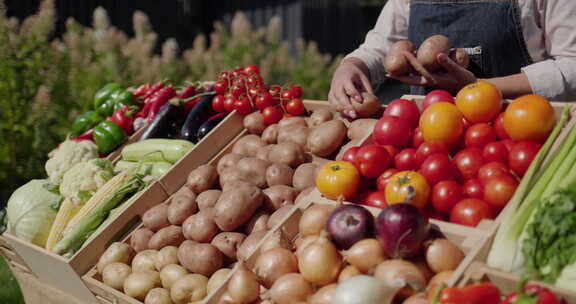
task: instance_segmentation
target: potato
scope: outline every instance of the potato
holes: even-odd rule
[[[448,56],[452,45],[451,41],[445,36],[441,35],[435,35],[426,39],[420,46],[417,52],[417,58],[421,63],[428,71],[432,72],[441,67],[437,61],[437,57],[440,53],[444,53]]]
[[[268,145],[259,149],[256,155],[256,158],[264,161],[269,162],[268,156],[269,152],[272,147],[272,145]]]
[[[161,286],[160,278],[158,272],[154,271],[143,271],[141,272],[134,272],[129,275],[124,282],[123,287],[124,293],[128,296],[132,297],[138,300],[143,301],[150,290]]]
[[[213,189],[211,190],[207,190],[199,194],[196,199],[197,204],[200,211],[213,208],[222,192],[221,190],[217,190]]]
[[[131,246],[125,243],[115,242],[110,245],[105,251],[100,258],[97,264],[97,269],[100,274],[102,274],[102,272],[107,265],[114,263],[121,263],[128,264],[132,259],[135,253]]]
[[[262,191],[258,188],[254,186],[241,186],[234,189],[230,189],[224,190],[214,208],[215,214],[214,220],[220,229],[224,231],[233,231],[249,220],[252,215],[262,204],[264,197]]]
[[[298,126],[301,126],[306,127],[307,125],[305,118],[297,116],[296,117],[292,117],[284,118],[281,120],[280,120],[278,124],[280,128],[288,126],[295,128]]]
[[[173,225],[181,225],[184,221],[184,220],[197,211],[196,194],[187,187],[182,187],[172,196],[169,206],[168,204],[167,215],[168,221]]]
[[[238,248],[242,243],[247,236],[243,234],[238,232],[222,232],[217,235],[212,239],[211,244],[217,248],[228,258],[235,261],[237,256],[237,252]]]
[[[172,225],[162,229],[154,234],[150,240],[148,244],[148,249],[158,250],[164,247],[169,246],[179,246],[184,240],[184,236],[182,232],[182,227],[174,225]]]
[[[265,143],[261,140],[259,136],[252,134],[245,136],[241,138],[234,144],[232,152],[233,153],[242,155],[246,157],[255,157],[257,152],[259,148],[265,146]]]
[[[253,184],[251,182],[244,180],[244,176],[240,170],[235,166],[233,167],[228,167],[220,174],[220,178],[219,182],[222,188],[225,188],[228,183],[237,182],[241,181],[249,184]]]
[[[280,128],[278,124],[273,124],[269,126],[263,131],[263,132],[261,136],[262,141],[267,144],[276,144],[277,142],[278,135],[279,129]]]
[[[291,212],[295,206],[296,205],[290,204],[281,207],[277,210],[270,216],[268,221],[267,224],[267,229],[272,229],[285,218],[287,214]]]
[[[469,66],[469,62],[470,60],[468,55],[465,50],[461,48],[458,48],[453,50],[450,54],[450,58],[458,64],[464,68],[466,68]]]
[[[176,304],[187,304],[187,303],[201,300],[207,295],[207,291],[208,277],[198,274],[189,274],[182,277],[175,282],[172,287],[170,291],[172,301]]]
[[[232,269],[226,268],[222,268],[214,273],[210,278],[207,285],[207,293],[210,294],[218,288],[226,279],[231,270]]]
[[[374,116],[382,107],[380,102],[378,98],[374,95],[367,92],[362,92],[363,103],[358,102],[353,98],[351,99],[353,108],[356,112],[357,116],[361,118],[368,118]]]
[[[217,171],[220,175],[221,174],[229,167],[233,167],[237,164],[240,159],[244,158],[244,156],[239,154],[231,153],[224,155],[218,162],[217,167]]]
[[[394,43],[390,49],[384,61],[384,67],[387,72],[393,75],[405,75],[412,71],[412,67],[408,59],[404,56],[403,52],[407,51],[412,53],[414,50],[414,46],[410,41],[406,40],[401,40]]]
[[[170,289],[175,281],[189,273],[185,268],[177,264],[169,264],[164,267],[160,272],[160,276],[162,285],[165,288]]]
[[[221,268],[223,264],[223,255],[216,247],[210,244],[197,243],[190,241],[185,241],[180,245],[178,252],[179,261],[181,265],[191,272],[208,276],[212,275],[217,270]]]
[[[294,172],[292,180],[293,186],[296,191],[301,191],[307,188],[315,185],[316,176],[319,169],[319,166],[313,163],[306,163],[299,166]]]
[[[167,215],[168,205],[166,202],[161,204],[153,207],[146,211],[142,216],[142,220],[144,227],[145,227],[153,231],[158,231],[161,229],[170,225]]]
[[[156,270],[155,266],[155,262],[156,256],[159,252],[156,250],[152,250],[148,249],[140,252],[136,255],[132,261],[131,265],[133,273],[138,272],[149,270],[150,271],[154,271]]]
[[[172,264],[177,264],[178,262],[178,247],[176,246],[167,246],[165,247],[160,249],[156,255],[155,258],[155,267],[157,271],[161,271],[165,266]]]
[[[255,231],[261,230],[265,230],[267,229],[266,224],[268,222],[269,216],[268,212],[266,212],[262,210],[258,210],[245,225],[244,229],[245,233],[249,235],[250,234]]]
[[[255,253],[258,244],[264,237],[267,233],[267,230],[258,230],[248,235],[240,246],[237,251],[237,261],[247,261],[250,256]]]
[[[218,179],[218,173],[215,167],[209,164],[204,164],[190,172],[187,178],[186,185],[196,193],[200,193],[213,187],[215,183]]]
[[[136,252],[140,252],[148,249],[148,245],[150,240],[154,234],[155,233],[151,230],[147,228],[140,228],[135,231],[132,234],[130,238],[130,245],[134,250]]]
[[[151,290],[150,290],[145,298],[144,304],[173,304],[172,299],[171,301],[170,293],[167,289],[161,288],[155,288]]]
[[[266,170],[269,166],[269,162],[256,158],[251,157],[247,157],[240,160],[237,165],[237,169],[240,171],[243,178],[241,179],[250,182],[256,186],[262,188],[266,186]]]
[[[289,142],[293,142],[306,149],[306,145],[308,136],[311,130],[305,126],[299,126],[288,125],[290,126],[280,127],[279,129],[277,141],[279,143]]]
[[[245,128],[246,128],[249,133],[258,135],[262,134],[267,125],[264,124],[264,120],[262,115],[259,110],[245,116],[243,121],[244,127]]]
[[[105,267],[101,273],[102,275],[102,282],[108,286],[117,290],[122,290],[124,283],[126,279],[132,272],[130,267],[127,264],[115,262],[109,264]]]
[[[232,181],[227,183],[222,187],[222,191],[232,190],[241,187],[245,187],[254,186],[252,183],[241,180],[235,180],[237,181]]]
[[[365,119],[359,119],[355,120],[351,123],[347,133],[348,138],[352,140],[359,139],[364,139],[368,135],[372,134],[374,127],[378,121],[377,119],[363,118]]]
[[[281,207],[288,204],[293,204],[296,197],[297,193],[295,189],[291,187],[283,185],[276,185],[263,190],[264,197],[263,208],[271,212],[273,212],[277,210]]]
[[[334,116],[332,112],[326,109],[316,109],[318,110],[314,110],[310,116],[310,118],[308,121],[308,126],[311,127],[315,127],[325,122],[332,120]]]
[[[219,232],[218,226],[215,224],[213,210],[203,210],[189,217],[184,223],[182,227],[183,228],[184,236],[188,239],[193,241],[206,243],[211,241],[214,236]]]
[[[269,161],[273,163],[277,163],[286,165],[290,167],[294,168],[298,166],[304,162],[306,158],[302,147],[292,142],[286,142],[273,146],[270,150],[268,156]]]
[[[292,179],[294,174],[294,170],[288,166],[284,164],[272,164],[267,168],[266,173],[266,183],[269,187],[277,185],[284,185],[288,186],[292,185]]]
[[[313,128],[308,137],[307,144],[309,151],[318,156],[323,157],[328,157],[338,149],[342,144],[346,136],[347,129],[344,123],[340,120],[331,120]]]

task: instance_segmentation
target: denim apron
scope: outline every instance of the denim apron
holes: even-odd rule
[[[522,67],[529,65],[533,62],[528,52],[524,38],[520,21],[520,9],[516,0],[411,0],[408,34],[408,38],[418,47],[430,36],[440,34],[447,36],[452,42],[454,48],[464,48],[470,57],[470,64],[468,69],[479,78],[488,78],[505,76],[520,73]],[[423,87],[411,87],[411,94],[426,94],[429,90]]]

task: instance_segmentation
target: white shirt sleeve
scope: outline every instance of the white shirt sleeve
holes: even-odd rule
[[[364,43],[357,49],[346,56],[346,58],[353,57],[360,59],[366,64],[370,72],[370,79],[373,86],[381,84],[385,79],[385,71],[383,65],[383,61],[388,51],[392,44],[399,40],[406,40],[408,35],[409,4],[410,0],[389,0],[385,5],[381,12],[374,28],[367,33]]]
[[[565,101],[569,100],[574,101],[576,98],[576,1],[572,0],[535,0],[536,4],[533,7],[535,17],[539,19],[539,24],[542,28],[544,39],[546,52],[548,56],[546,60],[538,62],[523,68],[522,70],[527,77],[534,93],[552,100]]]

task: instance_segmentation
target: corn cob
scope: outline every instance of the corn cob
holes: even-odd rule
[[[47,250],[52,251],[54,247],[63,237],[65,229],[70,220],[78,213],[82,206],[73,203],[71,199],[66,198],[61,204],[51,228],[45,247]]]

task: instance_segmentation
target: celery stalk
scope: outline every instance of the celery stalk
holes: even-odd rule
[[[563,111],[560,119],[556,126],[544,145],[534,159],[516,191],[514,195],[509,202],[505,213],[501,215],[502,223],[497,232],[487,262],[489,266],[507,271],[511,271],[515,261],[518,244],[518,239],[526,222],[529,218],[533,209],[534,201],[539,198],[568,152],[572,145],[568,137],[564,142],[559,149],[556,150],[553,157],[547,162],[542,164],[551,147],[565,125],[570,115],[571,107],[567,105]],[[537,172],[538,174],[535,184],[534,183]],[[575,132],[570,131],[570,135]],[[542,165],[543,169],[539,170]]]

